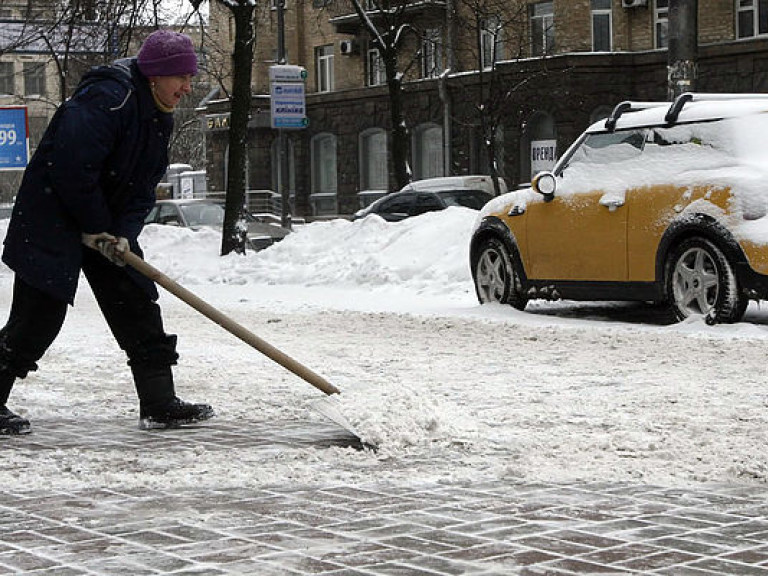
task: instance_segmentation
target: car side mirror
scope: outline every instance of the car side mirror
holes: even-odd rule
[[[544,197],[545,202],[551,201],[554,197],[556,189],[556,178],[552,172],[544,171],[546,172],[541,172],[535,175],[531,182],[531,188],[536,192],[540,194]]]

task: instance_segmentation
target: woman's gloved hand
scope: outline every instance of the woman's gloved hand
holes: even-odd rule
[[[111,262],[118,266],[125,266],[124,254],[129,250],[129,243],[127,239],[123,237],[117,237],[105,232],[97,234],[82,234],[82,242],[85,246],[98,251]]]

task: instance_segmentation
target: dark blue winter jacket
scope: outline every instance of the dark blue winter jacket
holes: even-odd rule
[[[84,76],[72,97],[57,110],[26,170],[17,196],[1,259],[25,282],[59,299],[73,303],[82,261],[81,233],[107,233],[128,238],[133,252],[142,255],[137,242],[145,218],[155,203],[155,188],[167,168],[167,151],[173,123],[173,114],[161,112],[156,106],[147,80],[139,71],[134,59],[124,59],[107,66],[94,68]],[[154,283],[127,268],[129,274],[156,300],[157,292]]]

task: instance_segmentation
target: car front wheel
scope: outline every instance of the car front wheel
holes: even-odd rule
[[[511,305],[520,310],[524,310],[528,300],[523,296],[519,274],[514,261],[504,243],[496,238],[486,238],[479,249],[474,271],[475,286],[478,299],[481,303],[497,302]]]
[[[732,266],[722,251],[709,240],[702,238],[690,238],[680,243],[669,255],[666,271],[666,292],[671,311],[677,321],[693,316],[705,316],[708,321],[730,323],[739,321],[743,315],[748,301],[739,291],[738,283]]]

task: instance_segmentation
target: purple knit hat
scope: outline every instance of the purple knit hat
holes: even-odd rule
[[[193,44],[190,38],[186,35],[169,30],[162,29],[154,32],[147,37],[138,52],[137,63],[140,71],[145,77],[158,76],[197,75],[197,59]]]

